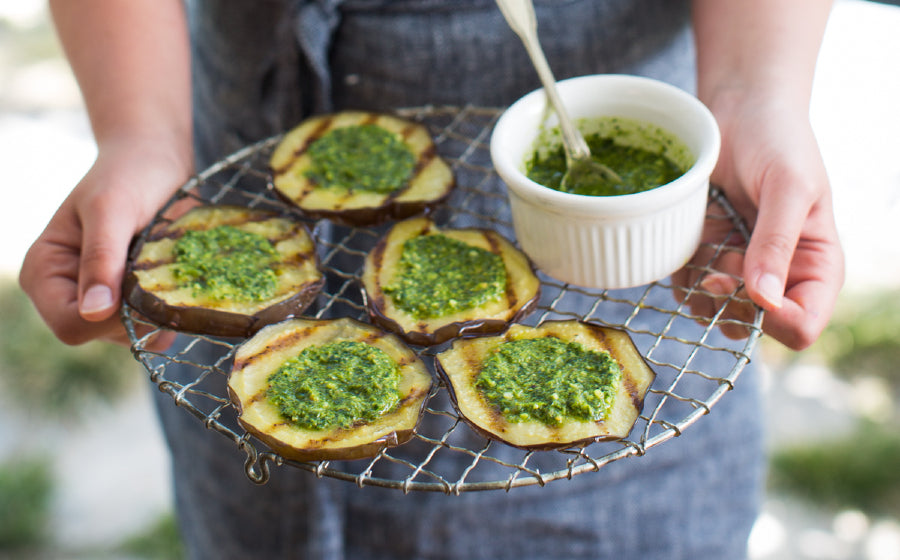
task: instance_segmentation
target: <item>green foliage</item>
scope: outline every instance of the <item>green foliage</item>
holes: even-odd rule
[[[787,491],[817,504],[839,508],[856,508],[866,511],[896,516],[900,514],[900,433],[888,426],[862,423],[854,433],[846,437],[805,446],[793,447],[775,452],[771,462],[770,483],[774,488]]]
[[[171,513],[163,516],[145,532],[129,539],[119,547],[120,551],[135,557],[150,560],[180,560],[186,557],[182,542],[175,518]]]
[[[19,461],[6,465],[0,466],[0,528],[0,551],[37,545],[44,539],[53,485],[51,473],[46,461],[34,459],[25,461]]]
[[[6,401],[26,408],[57,417],[75,417],[85,409],[85,405],[98,400],[111,401],[120,396],[131,383],[140,378],[136,373],[139,367],[127,349],[100,342],[92,342],[81,346],[71,347],[59,342],[42,321],[27,298],[11,280],[0,281],[0,385],[7,396]]]
[[[877,292],[868,296],[852,296],[842,299],[832,319],[815,348],[823,355],[838,374],[850,379],[862,376],[875,376],[888,381],[895,391],[900,391],[900,368],[896,367],[900,360],[900,291]]]

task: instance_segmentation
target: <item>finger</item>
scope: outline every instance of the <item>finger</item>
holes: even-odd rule
[[[143,351],[154,352],[163,352],[168,349],[175,340],[177,336],[176,332],[161,329],[147,325],[135,324],[134,333],[134,341],[128,334],[121,322],[119,322],[116,329],[104,336],[100,337],[101,340],[128,347],[134,344]]]
[[[767,188],[761,197],[758,215],[746,252],[744,276],[748,292],[753,300],[769,312],[782,308],[787,278],[793,257],[804,226],[807,220],[812,204],[809,198],[791,191],[802,187],[787,181],[780,181]]]
[[[82,247],[78,277],[79,293],[79,311],[82,317],[89,321],[103,321],[113,316],[119,307],[121,292],[121,285],[128,248],[135,228],[133,215],[125,209],[112,208],[114,201],[104,198],[99,198],[92,201],[95,207],[80,215],[96,217],[92,219],[85,219],[81,225],[83,230]]]
[[[23,290],[32,300],[39,314],[57,338],[68,345],[78,345],[95,338],[108,336],[117,326],[121,331],[121,323],[115,324],[113,320],[105,322],[88,322],[81,317],[78,308],[78,285],[77,281],[78,259],[78,249],[67,245],[49,240],[47,235],[37,241],[27,253],[20,272],[19,280]]]
[[[764,320],[764,329],[766,333],[786,346],[794,350],[802,350],[812,344],[824,328],[828,317],[817,311],[805,309],[802,304],[789,298],[785,298],[784,304],[780,309],[767,313]]]
[[[675,286],[674,295],[677,301],[684,301],[685,297],[694,297],[698,282],[706,275],[708,270],[716,267],[716,260],[720,257],[720,247],[737,240],[742,247],[743,241],[732,239],[734,228],[729,219],[723,218],[723,212],[717,201],[709,206],[701,237],[701,242],[695,253],[687,264],[672,275],[672,279]]]
[[[817,251],[810,251],[806,245],[801,246],[797,266],[806,271],[805,277],[800,279],[790,278],[782,307],[767,313],[764,322],[764,331],[793,350],[801,350],[810,346],[819,336],[825,328],[832,313],[843,283],[843,252],[836,241]]]

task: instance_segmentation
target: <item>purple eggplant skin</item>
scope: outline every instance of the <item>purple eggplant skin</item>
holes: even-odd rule
[[[126,275],[123,286],[125,300],[133,308],[159,326],[182,332],[215,336],[245,338],[252,335],[264,326],[287,319],[301,316],[314,300],[324,285],[324,278],[305,284],[301,290],[291,297],[263,309],[251,315],[230,312],[194,306],[174,306],[167,303],[153,293],[142,288],[136,276],[131,272]]]
[[[454,341],[452,346],[437,354],[435,362],[436,372],[447,387],[451,403],[465,422],[478,434],[520,449],[540,451],[581,447],[597,442],[619,440],[629,435],[642,410],[645,397],[656,375],[639,351],[626,331],[575,320],[547,321],[536,327],[514,324],[503,334],[487,337]],[[619,364],[623,373],[613,407],[605,419],[592,422],[572,420],[554,428],[536,422],[526,423],[510,423],[478,392],[473,383],[480,370],[480,366],[489,354],[504,341],[553,336],[563,340],[577,342],[590,349],[607,351]]]
[[[132,251],[134,257],[128,261],[123,282],[123,300],[136,311],[159,326],[181,332],[227,337],[248,337],[266,325],[301,315],[316,298],[324,285],[325,279],[320,269],[314,243],[306,225],[272,212],[225,205],[196,207],[175,221],[137,242]],[[174,258],[171,249],[176,239],[189,230],[205,229],[225,224],[248,228],[254,231],[266,233],[283,258],[277,265],[281,271],[276,295],[268,300],[240,305],[206,300],[178,292],[170,271]]]

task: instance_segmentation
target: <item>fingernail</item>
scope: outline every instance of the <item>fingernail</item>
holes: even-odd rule
[[[89,288],[84,294],[80,308],[81,313],[86,314],[91,314],[106,311],[114,305],[111,291],[109,287],[102,285],[96,285]]]
[[[700,287],[715,296],[723,296],[731,294],[735,290],[737,282],[726,275],[715,273],[711,273],[700,282]]]
[[[783,293],[783,283],[774,275],[770,273],[764,273],[758,278],[757,285],[757,290],[759,294],[765,301],[770,306],[776,309],[782,307]]]

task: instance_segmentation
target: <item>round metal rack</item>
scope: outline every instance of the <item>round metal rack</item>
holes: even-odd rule
[[[690,265],[693,279],[687,286],[666,280],[627,290],[593,290],[560,282],[540,273],[542,292],[539,308],[522,322],[533,326],[552,319],[578,319],[626,330],[657,374],[638,420],[628,438],[559,451],[522,451],[474,434],[451,405],[445,388],[437,380],[413,439],[402,446],[384,450],[371,459],[350,461],[294,462],[277,455],[241,428],[225,388],[233,354],[242,341],[183,333],[171,349],[159,353],[146,347],[151,337],[162,329],[126,305],[121,313],[137,360],[144,365],[154,385],[210,431],[210,437],[226,437],[246,454],[244,468],[251,481],[266,483],[272,467],[292,467],[355,483],[411,491],[455,493],[539,485],[599,470],[611,462],[651,453],[654,447],[677,436],[705,415],[733,386],[748,362],[762,332],[762,311],[743,295],[742,283],[727,297],[712,295],[701,288],[702,281],[728,253],[742,253],[750,233],[721,192],[714,188],[710,194],[707,219],[719,222],[725,242],[701,245],[708,262]],[[401,116],[424,123],[430,129],[440,155],[451,164],[459,184],[448,201],[432,215],[445,227],[490,227],[514,240],[504,186],[492,169],[487,143],[500,110],[474,107],[426,107],[397,111]],[[141,238],[174,219],[185,204],[236,204],[273,210],[304,219],[272,193],[267,161],[281,137],[273,137],[242,149],[195,176],[178,191],[141,234]],[[346,316],[367,321],[359,277],[364,256],[388,227],[352,228],[308,221],[318,246],[323,270],[328,280],[325,291],[305,314],[319,318]],[[712,302],[711,314],[695,315],[687,303],[697,297]],[[433,371],[433,356],[447,346],[415,348]],[[735,342],[720,335],[721,328],[744,331],[745,337]]]

